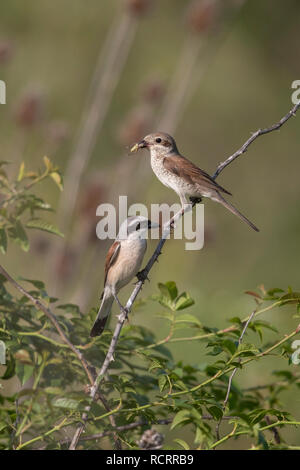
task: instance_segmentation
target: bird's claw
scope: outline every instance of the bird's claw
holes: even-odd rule
[[[145,269],[142,269],[144,270],[138,272],[136,276],[138,280],[137,282],[141,282],[144,283],[147,279],[150,283],[150,278],[149,280],[147,273]]]
[[[199,203],[201,203],[202,199],[201,197],[189,197],[189,199],[193,206]]]

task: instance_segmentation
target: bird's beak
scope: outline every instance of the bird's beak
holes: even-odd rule
[[[146,141],[144,140],[143,140],[138,143],[137,143],[133,146],[132,147],[130,150],[131,153],[135,153],[136,152],[140,149],[142,148],[146,148],[148,145]]]
[[[152,221],[150,220],[148,220],[148,229],[155,228],[159,228],[160,226],[160,224]]]

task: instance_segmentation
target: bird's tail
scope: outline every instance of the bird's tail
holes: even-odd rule
[[[90,337],[100,336],[102,333],[105,327],[106,322],[112,306],[113,301],[113,297],[109,291],[105,290],[104,291],[102,297],[102,301],[95,321],[90,333]]]
[[[248,219],[231,204],[224,199],[221,195],[222,194],[217,193],[218,197],[214,198],[215,201],[220,203],[225,207],[231,212],[237,216],[246,223],[254,230],[259,233],[259,229]]]

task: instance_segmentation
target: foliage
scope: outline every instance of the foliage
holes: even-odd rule
[[[273,309],[298,310],[300,303],[300,294],[289,288],[287,292],[277,289],[249,293],[255,303],[255,310],[242,342],[241,335],[247,320],[236,316],[229,320],[230,325],[222,329],[202,325],[198,318],[187,311],[195,303],[187,292],[180,293],[174,281],[159,284],[157,293],[148,299],[160,320],[168,326],[168,335],[162,339],[150,329],[137,325],[128,324],[123,329],[107,379],[101,383],[99,397],[92,407],[84,441],[80,441],[80,448],[106,448],[114,445],[112,415],[118,428],[117,435],[125,448],[135,449],[144,430],[163,421],[166,433],[176,429],[184,430],[183,438],[174,438],[172,449],[213,449],[230,439],[247,435],[255,449],[291,448],[279,435],[283,427],[300,425],[281,404],[281,393],[292,388],[299,389],[299,375],[291,365],[292,341],[299,331],[297,327],[289,334],[284,334],[263,319],[264,313]],[[0,447],[4,449],[66,448],[85,407],[90,401],[88,392],[90,384],[82,362],[62,337],[49,317],[25,295],[18,295],[10,289],[7,277],[0,276],[0,339],[5,342],[7,350],[6,365],[1,379],[3,383],[13,378],[18,380],[18,389],[12,396],[1,391]],[[85,316],[75,304],[59,304],[58,299],[52,298],[41,280],[21,279],[27,293],[54,311],[57,322],[68,339],[83,354],[92,371],[101,368],[113,334],[108,328],[100,338],[89,338],[89,331],[96,314],[95,308]],[[62,183],[57,170],[45,159],[46,168],[42,174],[26,173],[22,165],[17,181],[11,184],[3,170],[1,176],[3,197],[1,203],[2,229],[25,250],[30,246],[27,238],[21,243],[12,228],[18,225],[25,227],[33,221],[38,210],[49,210],[49,205],[29,192],[33,184],[53,175],[56,183]],[[286,369],[273,371],[274,381],[270,383],[261,382],[243,390],[235,380],[231,385],[228,403],[225,399],[231,373],[236,368],[238,373],[254,361],[258,363],[271,354],[286,359]],[[184,342],[205,342],[208,356],[192,363],[173,360],[171,344]],[[224,418],[231,429],[221,437],[215,426]],[[106,431],[107,437],[98,440],[86,437]],[[272,340],[265,340],[266,331],[271,332]],[[28,178],[33,178],[31,183],[20,186]],[[134,428],[125,429],[131,423],[138,423]],[[7,250],[2,241],[2,252]]]
[[[45,179],[50,178],[62,189],[62,177],[57,169],[45,155],[44,160],[44,169],[37,172],[26,171],[24,161],[20,166],[17,177],[14,181],[10,182],[6,169],[8,162],[0,161],[0,189],[1,193],[0,208],[0,250],[4,255],[7,251],[8,239],[9,239],[20,246],[25,251],[29,251],[29,241],[25,228],[34,228],[62,236],[58,229],[53,225],[42,220],[36,215],[41,211],[52,211],[51,206],[41,198],[32,193],[32,188]]]

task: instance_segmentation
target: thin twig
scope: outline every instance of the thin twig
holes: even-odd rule
[[[225,411],[229,397],[232,383],[235,374],[238,368],[237,366],[236,368],[234,368],[229,378],[228,384],[227,391],[223,404],[223,411]],[[253,311],[244,325],[242,332],[238,340],[238,345],[239,347],[242,342],[243,338],[247,329],[257,310],[258,309],[254,310]],[[216,431],[217,439],[220,440],[220,438],[219,431],[222,420],[222,415],[221,417],[218,423],[217,422]],[[239,362],[240,364],[241,360],[239,357]]]
[[[259,136],[267,134],[279,129],[293,116],[295,116],[300,106],[300,101],[277,123],[268,128],[259,129],[254,133],[252,135],[242,146],[242,147],[229,157],[223,162],[219,164],[216,171],[213,176],[215,180],[219,174],[231,163],[237,158],[248,150],[248,148]]]

